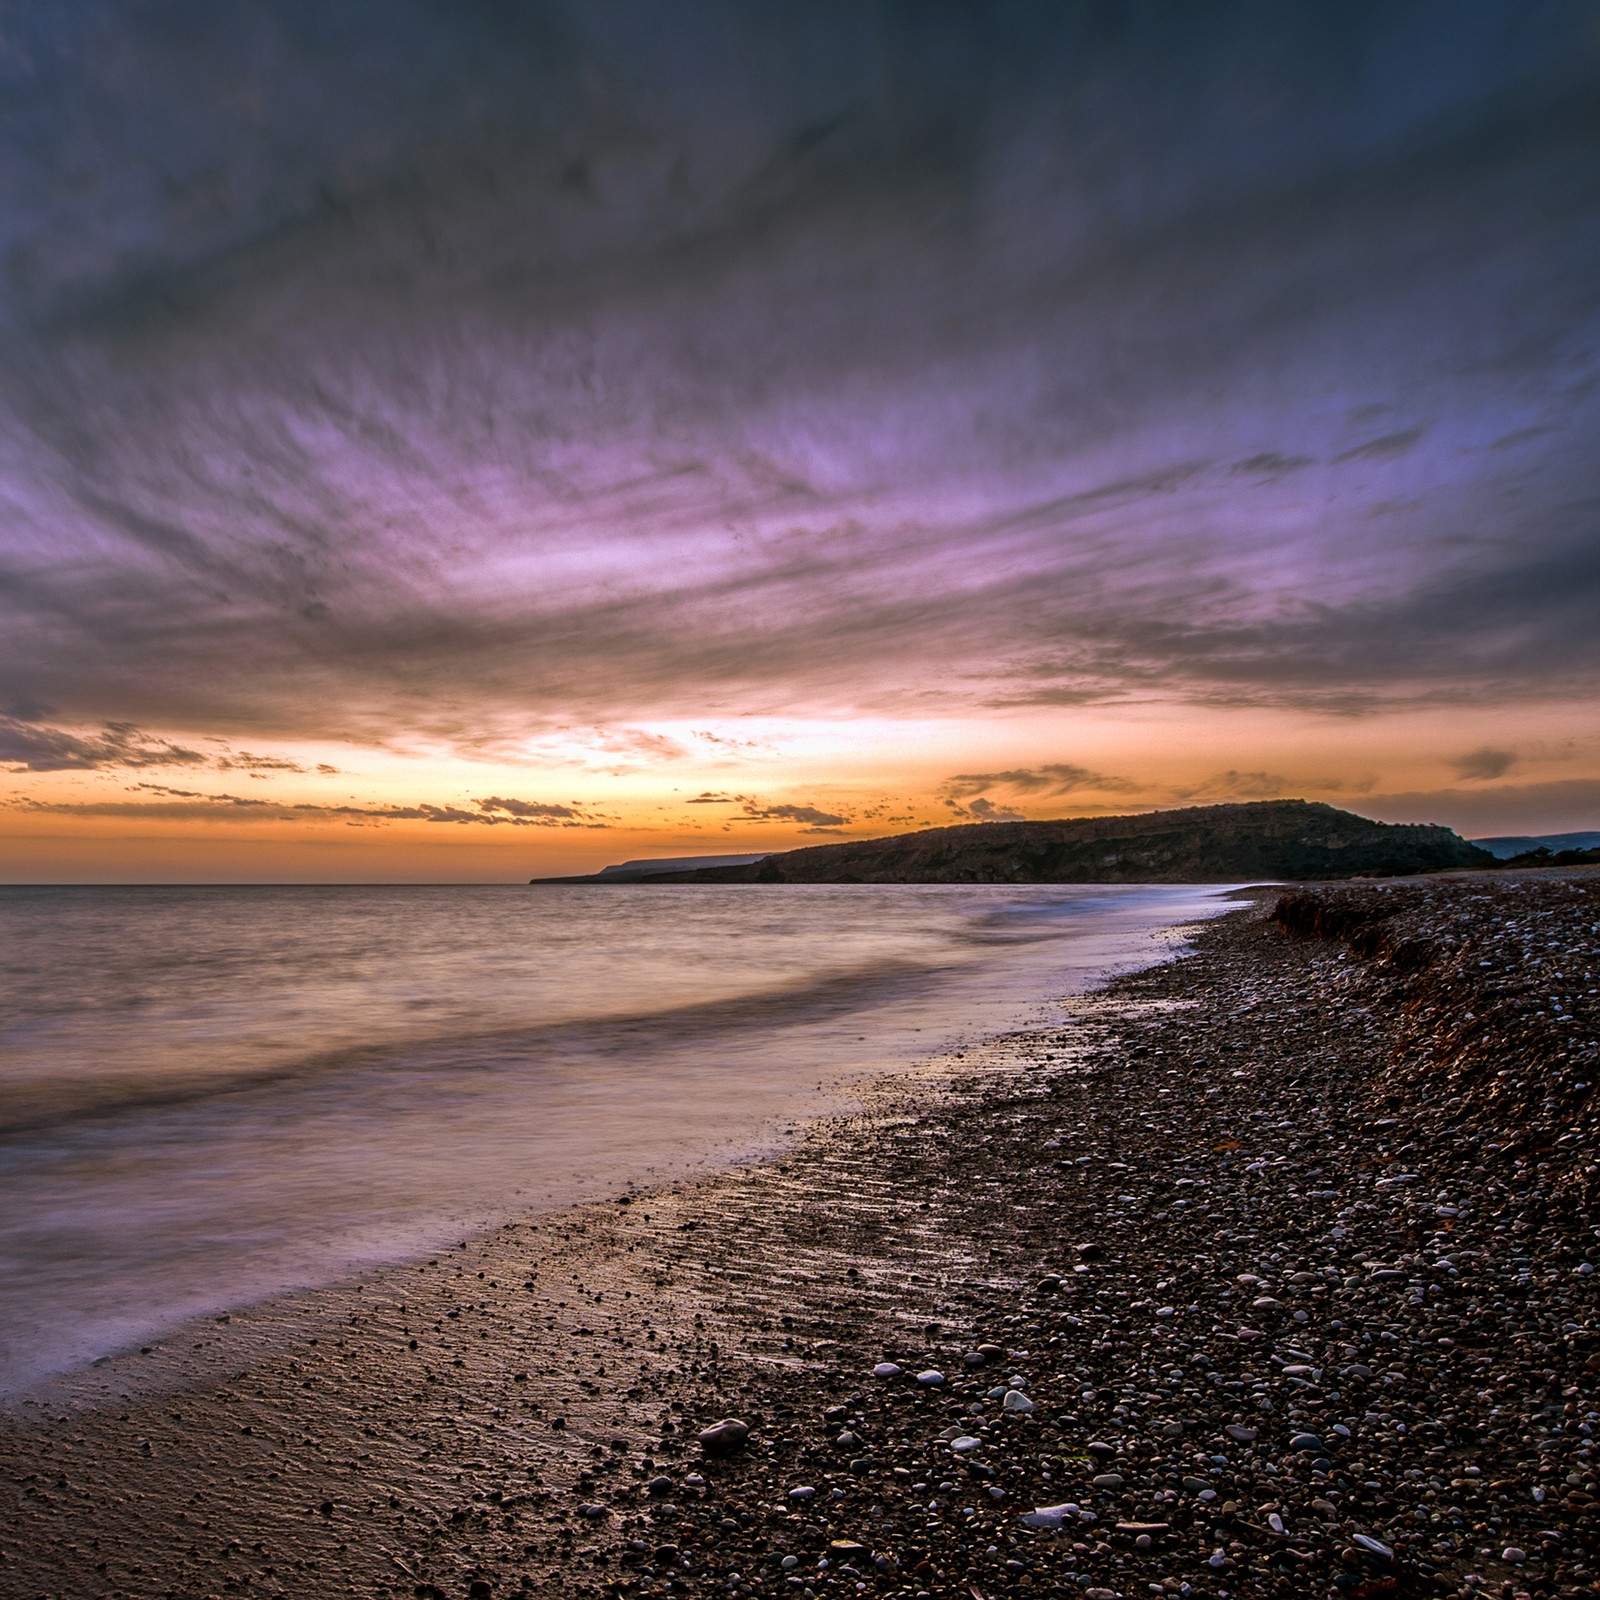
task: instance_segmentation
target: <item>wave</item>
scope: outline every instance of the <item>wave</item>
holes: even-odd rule
[[[584,1020],[449,1033],[315,1053],[258,1068],[160,1078],[102,1076],[79,1081],[58,1077],[0,1086],[0,1146],[29,1142],[99,1123],[113,1123],[129,1117],[336,1087],[343,1081],[380,1101],[398,1092],[449,1078],[535,1072],[541,1064],[679,1046],[759,1028],[792,1028],[868,1010],[933,989],[957,964],[919,964],[901,960],[872,963],[850,971],[771,986],[740,995]]]

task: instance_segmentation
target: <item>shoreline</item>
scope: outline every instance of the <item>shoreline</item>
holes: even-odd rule
[[[1210,890],[1108,896],[1057,895],[1059,919],[1031,929],[1026,905],[970,903],[947,931],[982,943],[997,918],[1006,949],[939,949],[943,964],[848,960],[835,972],[813,958],[803,980],[646,1012],[418,1043],[408,1054],[424,1073],[396,1099],[390,1131],[370,1136],[362,1099],[384,1101],[377,1066],[346,1050],[325,1075],[315,1054],[286,1068],[196,1084],[190,1072],[133,1103],[53,1122],[34,1139],[48,1153],[57,1129],[65,1134],[67,1184],[42,1162],[43,1189],[25,1180],[30,1151],[14,1146],[1,1199],[11,1271],[0,1312],[0,1411],[139,1347],[190,1344],[185,1328],[390,1271],[502,1225],[771,1158],[816,1118],[847,1112],[858,1089],[970,1040],[1055,1015],[1062,1000],[1167,954],[1175,920],[1226,908]],[[449,1073],[427,1065],[430,1056],[482,1054],[494,1069],[452,1103]],[[183,1120],[208,1118],[219,1139],[217,1156],[192,1137],[184,1148]],[[133,1233],[129,1260],[117,1254],[124,1206],[152,1219]],[[354,1119],[356,1145],[345,1150],[320,1130]],[[510,1073],[502,1036],[532,1058]],[[61,1216],[85,1218],[84,1236],[62,1238]],[[430,1094],[447,1114],[435,1125],[423,1115]],[[86,1145],[79,1189],[69,1147]],[[171,1102],[179,1125],[163,1128],[159,1107]],[[148,1145],[141,1142],[140,1109],[155,1122]],[[267,1152],[284,1151],[288,1165],[275,1169]],[[287,1117],[304,1119],[298,1142]]]
[[[1594,1149],[1551,1150],[1493,1177],[1502,1224],[1432,1198],[1476,1170],[1469,1146],[1395,1076],[1396,1044],[1414,1051],[1419,954],[1404,915],[1440,922],[1453,884],[1310,890],[1372,934],[1370,954],[1265,924],[1251,907],[1199,927],[1193,953],[1122,977],[1074,1003],[1075,1020],[994,1039],[862,1091],[862,1111],[827,1119],[763,1163],[506,1226],[414,1266],[231,1316],[204,1347],[119,1359],[95,1375],[193,1358],[186,1385],[122,1388],[100,1409],[69,1400],[72,1384],[0,1421],[0,1593],[7,1595],[363,1595],[953,1593],[1299,1593],[1592,1593],[1594,1572],[1574,1566],[1592,1532],[1594,1296],[1564,1184]],[[728,1413],[755,1426],[753,1447],[730,1461],[703,1460],[694,1434]],[[1497,1400],[1531,1407],[1523,1436],[1505,1440],[1473,1384],[1486,1354]],[[1461,1298],[1499,1296],[1503,1268],[1515,1329]],[[1329,1434],[1349,1407],[1354,1429],[1294,1450],[1289,1422]],[[1033,1409],[1004,1410],[987,1393],[1016,1375]],[[1474,1260],[1436,1267],[1444,1236],[1474,1239]],[[1372,1112],[1386,1096],[1406,1119],[1407,1144]],[[1023,1513],[1069,1502],[1081,1509],[1032,1528]],[[1378,1186],[1398,1158],[1426,1185]],[[1501,1453],[1521,1499],[1486,1474]],[[1562,1036],[1592,1038],[1593,1003]],[[976,1444],[958,1453],[938,1437],[954,1425]]]

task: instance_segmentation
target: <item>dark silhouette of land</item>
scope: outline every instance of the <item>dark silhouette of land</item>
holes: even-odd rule
[[[1137,883],[1335,879],[1359,876],[1393,876],[1453,868],[1493,868],[1496,858],[1443,826],[1383,824],[1318,802],[1279,800],[1180,809],[1127,816],[972,824],[794,850],[740,865],[705,866],[628,881],[650,883]],[[618,882],[601,876],[533,882]]]

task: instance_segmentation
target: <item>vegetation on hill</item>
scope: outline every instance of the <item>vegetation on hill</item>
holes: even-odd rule
[[[1297,880],[1396,875],[1449,868],[1496,866],[1495,858],[1442,826],[1381,824],[1321,803],[1282,800],[1191,808],[1129,816],[962,825],[878,839],[819,846],[773,855],[751,865],[702,869],[654,878],[652,882],[764,883],[1011,882],[1073,883]]]

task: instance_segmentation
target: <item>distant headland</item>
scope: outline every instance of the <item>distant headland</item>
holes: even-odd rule
[[[751,857],[629,862],[586,877],[530,880],[537,883],[1149,883],[1309,880],[1402,875],[1450,868],[1493,868],[1497,858],[1444,826],[1381,823],[1317,802],[1278,800],[1179,809],[1126,816],[968,824]]]

